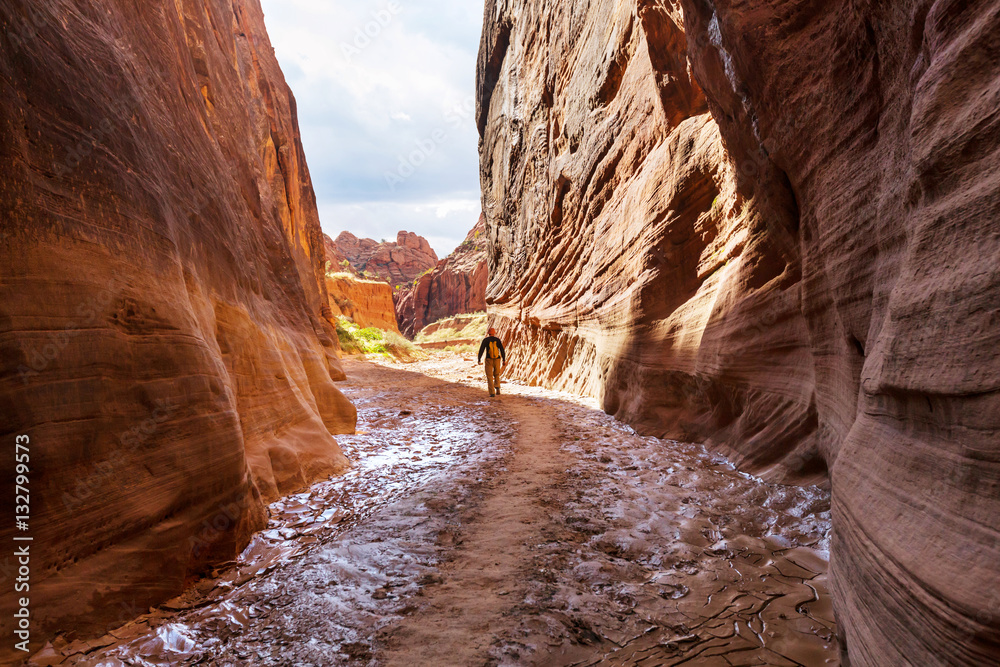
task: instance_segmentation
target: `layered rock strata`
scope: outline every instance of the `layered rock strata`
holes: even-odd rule
[[[332,434],[353,432],[357,412],[333,384],[342,377],[323,275],[325,257],[315,199],[298,132],[295,105],[270,46],[258,0],[35,2],[13,0],[0,5],[4,44],[0,52],[0,160],[4,164],[0,192],[0,439],[13,449],[15,434],[30,436],[32,649],[59,630],[93,636],[180,592],[188,579],[211,563],[232,558],[266,521],[264,502],[347,466]],[[0,597],[8,628],[14,586],[4,584]],[[0,478],[5,489],[14,489],[13,465],[4,465]],[[0,538],[10,545],[12,524],[4,523]],[[8,657],[11,641],[4,641],[0,662]]]
[[[486,288],[489,275],[486,258],[486,216],[482,216],[460,246],[449,256],[437,264],[434,270],[420,277],[411,285],[396,294],[396,317],[402,332],[411,338],[428,324],[453,315],[478,312],[486,310]]]
[[[400,286],[408,284],[438,263],[438,257],[425,238],[407,231],[400,231],[395,242],[377,241],[370,239],[360,239],[346,231],[340,234],[334,242],[338,254],[348,261],[350,270],[356,273],[383,280],[394,286]]]
[[[347,317],[363,328],[373,327],[399,333],[395,316],[393,296],[393,289],[385,282],[359,279],[348,274],[328,275],[326,280],[330,301],[330,306],[334,316]]]
[[[788,481],[830,481],[833,490],[835,527],[832,560],[836,606],[844,645],[853,665],[995,663],[1000,652],[1000,410],[1000,237],[996,220],[1000,193],[1000,3],[915,0],[838,6],[804,2],[667,1],[555,3],[544,0],[488,0],[478,75],[479,124],[490,272],[488,302],[508,341],[512,373],[534,382],[598,396],[608,411],[655,435],[706,441],[729,454],[745,469]]]

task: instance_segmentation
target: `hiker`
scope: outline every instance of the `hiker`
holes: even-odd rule
[[[500,394],[501,390],[500,378],[502,370],[506,363],[505,349],[502,342],[496,336],[496,329],[491,327],[488,332],[488,337],[483,340],[478,356],[478,360],[481,364],[484,353],[486,353],[485,369],[490,397]]]

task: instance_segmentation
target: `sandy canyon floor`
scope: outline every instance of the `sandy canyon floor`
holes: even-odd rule
[[[508,382],[500,398],[490,400],[473,359],[441,353],[426,361],[406,365],[349,360],[344,390],[359,408],[359,434],[338,439],[356,466],[351,472],[272,505],[270,528],[257,536],[238,561],[221,568],[177,599],[153,611],[123,609],[123,626],[100,639],[61,638],[34,657],[34,664],[109,665],[555,665],[837,665],[839,652],[826,578],[830,496],[821,490],[770,485],[735,470],[725,459],[696,446],[639,436],[598,409],[593,401]]]

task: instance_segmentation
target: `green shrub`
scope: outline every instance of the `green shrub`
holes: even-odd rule
[[[368,327],[370,328],[361,329],[356,332],[355,336],[360,339],[372,342],[378,342],[383,340],[384,332],[383,330],[373,327]]]
[[[338,318],[336,328],[338,337],[342,350],[348,354],[359,354],[360,350],[352,333],[351,327],[357,327],[345,317]]]
[[[337,332],[343,351],[348,354],[382,355],[405,359],[417,355],[417,350],[413,344],[394,331],[385,331],[374,327],[362,328],[347,318],[342,317],[337,320]]]

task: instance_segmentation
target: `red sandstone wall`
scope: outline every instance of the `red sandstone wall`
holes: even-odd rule
[[[488,301],[510,343],[511,372],[530,381],[599,396],[607,410],[652,434],[705,441],[729,453],[742,467],[781,480],[830,480],[834,494],[835,538],[832,558],[839,623],[853,665],[990,664],[1000,659],[1000,423],[996,406],[1000,390],[1000,240],[996,219],[1000,195],[1000,4],[918,0],[890,4],[722,1],[556,3],[545,0],[488,1],[478,76],[482,179],[488,224],[490,275]]]
[[[332,382],[342,377],[322,273],[325,260],[315,200],[295,121],[295,103],[274,58],[257,0],[34,2],[15,0],[0,6],[4,42],[0,54],[0,236],[0,441],[13,444],[14,434],[30,434],[32,467],[32,603],[36,639],[58,630],[100,631],[180,591],[186,579],[209,563],[231,558],[266,520],[264,502],[347,466],[332,434],[353,431],[357,413]],[[12,609],[12,586],[2,586],[0,608]],[[0,539],[9,544],[11,526],[4,524]],[[6,465],[2,486],[14,488]]]
[[[488,271],[486,259],[486,218],[481,216],[476,226],[470,231],[465,240],[450,256],[440,261],[433,271],[421,276],[409,287],[396,294],[396,316],[402,332],[411,338],[428,324],[452,315],[479,312],[486,310],[486,287],[488,279]]]

